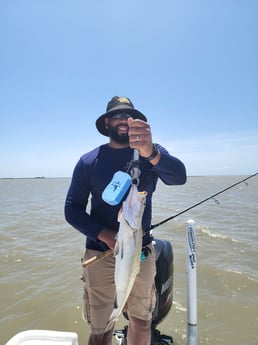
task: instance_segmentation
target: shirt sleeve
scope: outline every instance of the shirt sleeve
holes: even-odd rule
[[[86,236],[94,240],[96,240],[103,226],[95,221],[86,211],[88,200],[90,193],[90,165],[86,165],[82,158],[81,158],[75,167],[72,178],[70,186],[66,197],[64,210],[65,218],[67,222]]]
[[[156,172],[158,176],[165,184],[170,185],[181,185],[185,183],[187,178],[186,177],[186,170],[184,165],[182,161],[175,157],[169,154],[167,150],[163,147],[161,145],[157,144],[157,148],[159,149],[161,155],[160,160],[158,164],[154,165],[152,169]]]

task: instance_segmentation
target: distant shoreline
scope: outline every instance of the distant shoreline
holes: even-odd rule
[[[47,179],[63,179],[72,178],[70,177],[0,177],[0,180],[9,180],[20,179],[18,180],[27,179],[34,179],[38,180]]]
[[[20,179],[18,180],[27,179],[34,179],[38,180],[47,179],[64,179],[71,178],[71,176],[61,177],[49,177],[41,176],[38,176],[34,177],[0,177],[0,180],[9,180]],[[191,178],[209,177],[231,177],[235,176],[238,177],[245,176],[250,176],[254,174],[235,174],[231,175],[229,174],[227,175],[189,175],[186,177]]]

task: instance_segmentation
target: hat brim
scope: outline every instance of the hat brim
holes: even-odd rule
[[[109,136],[108,131],[108,130],[105,125],[105,118],[108,118],[115,114],[122,113],[120,112],[125,112],[128,114],[133,115],[131,116],[135,119],[139,119],[144,121],[147,122],[147,118],[141,112],[136,109],[123,107],[123,108],[118,109],[107,112],[99,117],[96,121],[96,126],[98,130],[101,134],[105,136]]]

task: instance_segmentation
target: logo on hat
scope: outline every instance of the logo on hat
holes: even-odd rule
[[[131,104],[130,100],[126,97],[120,96],[122,97],[118,97],[117,100],[118,102],[123,103]]]

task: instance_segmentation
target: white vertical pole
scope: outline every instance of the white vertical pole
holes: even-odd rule
[[[188,340],[187,345],[197,345],[197,285],[196,262],[196,239],[195,222],[192,220],[188,220],[187,224],[187,228],[186,245],[186,253],[187,275],[187,326]]]

